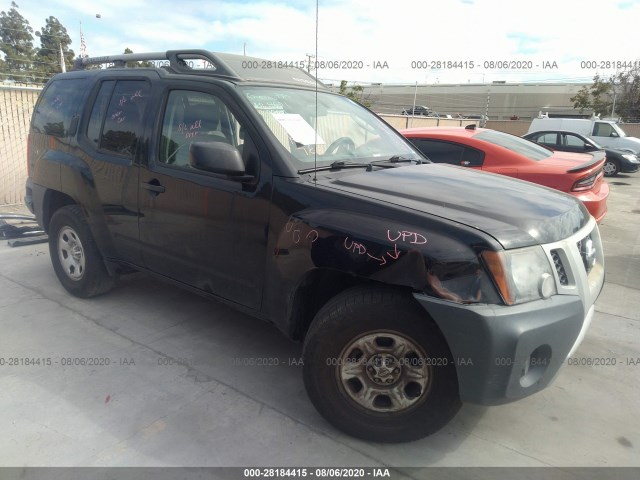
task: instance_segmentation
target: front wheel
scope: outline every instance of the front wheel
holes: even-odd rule
[[[617,161],[615,160],[609,159],[607,158],[603,167],[603,169],[604,175],[608,177],[615,176],[620,172],[620,168]]]
[[[55,212],[51,219],[49,227],[49,247],[51,259],[57,277],[68,292],[83,299],[104,293],[112,288],[114,284],[114,279],[108,272],[79,205],[69,205],[61,208]]]
[[[454,362],[445,340],[437,327],[407,293],[394,290],[355,288],[338,295],[319,311],[307,334],[303,353],[305,386],[312,401],[320,413],[336,427],[355,437],[381,442],[401,442],[415,440],[436,432],[453,418],[461,406]]]

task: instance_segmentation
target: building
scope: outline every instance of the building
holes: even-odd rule
[[[517,83],[495,82],[491,84],[445,84],[423,85],[393,85],[375,84],[364,86],[363,99],[371,103],[371,109],[377,113],[386,114],[401,114],[403,110],[414,105],[422,105],[427,106],[440,115],[486,115],[493,120],[505,120],[514,119],[529,120],[536,117],[540,111],[547,112],[551,115],[590,117],[592,111],[586,110],[582,113],[574,109],[570,98],[578,93],[581,88],[591,84],[579,83]]]

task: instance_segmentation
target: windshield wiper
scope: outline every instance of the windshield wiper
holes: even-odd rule
[[[404,157],[400,155],[395,155],[387,159],[381,160],[376,160],[369,163],[370,168],[374,166],[385,166],[384,163],[393,163],[391,164],[397,163],[416,162],[416,165],[419,165],[425,163],[422,159],[411,159]]]
[[[336,170],[348,168],[365,168],[369,171],[372,171],[373,166],[376,166],[384,168],[394,168],[396,165],[384,165],[389,163],[393,164],[397,163],[414,162],[419,165],[425,163],[422,159],[411,159],[405,158],[399,155],[396,155],[384,160],[377,160],[367,163],[350,163],[343,161],[335,161],[331,164],[322,166],[298,170],[299,174],[309,173],[317,171]]]
[[[329,165],[321,166],[310,168],[298,170],[299,174],[309,173],[317,171],[333,170],[337,170],[347,168],[369,168],[369,165],[365,163],[350,163],[343,161],[335,161]]]

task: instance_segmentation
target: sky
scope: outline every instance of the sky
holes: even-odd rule
[[[631,62],[640,62],[639,40],[640,0],[538,0],[534,2],[489,0],[320,0],[314,0],[255,1],[159,0],[16,0],[20,12],[36,31],[44,26],[46,17],[56,16],[67,29],[76,55],[80,53],[80,26],[83,32],[89,57],[121,53],[128,47],[137,53],[186,48],[199,48],[308,65],[309,59],[318,61],[319,69],[312,73],[327,83],[338,83],[342,80],[358,83],[410,84],[489,83],[495,81],[518,82],[591,82],[594,75],[609,76],[626,67]],[[11,0],[0,0],[0,10],[10,10]]]

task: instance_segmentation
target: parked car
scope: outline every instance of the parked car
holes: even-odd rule
[[[640,154],[640,139],[633,137],[627,136],[620,126],[613,121],[601,120],[598,118],[584,119],[566,118],[549,118],[545,115],[537,118],[533,119],[527,133],[556,130],[567,131],[581,134],[594,139],[601,145],[607,148],[625,150],[637,155]]]
[[[475,124],[465,127],[428,127],[408,129],[400,132],[407,138],[424,154],[432,161],[439,163],[447,163],[510,176],[536,183],[568,193],[581,200],[599,223],[604,217],[607,210],[606,202],[609,192],[609,185],[603,180],[604,152],[581,153],[555,152],[527,140],[505,133],[488,129],[475,128]]]
[[[273,324],[290,338],[303,342],[303,380],[312,403],[329,422],[351,435],[381,442],[409,441],[433,433],[449,422],[463,402],[498,404],[517,400],[546,388],[583,338],[604,280],[604,259],[598,226],[582,203],[573,197],[518,180],[428,162],[414,146],[367,108],[327,89],[300,68],[256,69],[263,59],[194,50],[78,59],[76,71],[56,75],[44,88],[34,109],[29,137],[26,203],[49,235],[50,258],[59,281],[70,294],[85,298],[105,293],[113,287],[118,273],[134,269],[221,301]],[[125,68],[130,62],[158,61],[158,68]],[[105,62],[114,68],[86,69]]]
[[[640,160],[638,156],[627,151],[607,148],[600,145],[594,140],[580,134],[566,131],[553,130],[551,131],[541,131],[526,134],[522,137],[554,150],[578,153],[586,153],[601,150],[605,152],[606,158],[603,170],[605,176],[614,176],[620,173],[632,173],[637,172],[640,166]]]
[[[432,112],[432,111],[429,107],[416,105],[415,107],[411,107],[411,106],[406,108],[402,111],[402,115],[418,115],[429,116]]]
[[[462,118],[467,119],[474,120],[478,120],[478,126],[483,127],[485,127],[488,119],[487,116],[483,115],[466,115]]]

